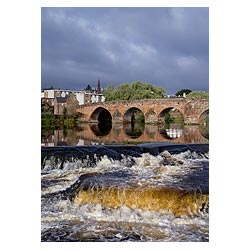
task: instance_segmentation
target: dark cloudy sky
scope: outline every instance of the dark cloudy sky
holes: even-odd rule
[[[109,83],[117,84],[139,80],[144,81],[164,88],[167,94],[174,94],[179,90],[186,88],[194,90],[208,91],[209,83],[209,8],[189,8],[113,8],[103,7],[101,8],[42,8],[41,25],[42,45],[41,50],[42,60],[41,64],[42,68],[42,88],[53,86],[58,88],[79,89],[85,88],[89,84],[96,88],[98,76],[101,80],[101,84],[104,88]]]

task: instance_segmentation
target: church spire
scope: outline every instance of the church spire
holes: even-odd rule
[[[101,94],[100,80],[98,77],[98,82],[97,93],[100,94]]]

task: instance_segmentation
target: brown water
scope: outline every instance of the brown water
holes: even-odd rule
[[[103,206],[111,208],[119,208],[123,206],[129,207],[131,209],[140,209],[144,211],[156,211],[167,214],[171,212],[174,216],[178,216],[199,214],[202,206],[208,203],[208,194],[203,194],[199,192],[195,191],[188,191],[184,192],[181,190],[170,188],[164,187],[149,187],[146,185],[143,187],[133,187],[128,188],[122,187],[97,187],[89,189],[79,191],[76,196],[74,202],[79,205],[88,203],[95,204],[100,204]]]

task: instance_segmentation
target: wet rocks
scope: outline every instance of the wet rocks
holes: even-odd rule
[[[183,161],[177,159],[171,155],[168,151],[165,151],[161,153],[162,159],[163,157],[162,165],[166,165],[175,166],[182,165],[183,163]]]
[[[162,174],[164,174],[168,172],[168,169],[166,167],[162,166],[158,167],[156,167],[153,171],[153,173],[157,175]]]

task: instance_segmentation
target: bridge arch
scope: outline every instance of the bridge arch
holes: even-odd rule
[[[208,120],[206,120],[210,118],[208,118],[209,114],[209,109],[204,110],[199,116],[198,119],[199,119],[199,123],[205,125],[208,123]]]
[[[145,120],[145,116],[142,110],[136,107],[132,107],[125,111],[125,112],[123,116],[123,122],[126,123],[133,123],[140,120],[144,122]]]
[[[174,98],[165,98],[161,99],[151,99],[139,100],[121,101],[98,103],[94,103],[81,105],[77,108],[77,112],[83,113],[81,120],[88,122],[96,122],[98,123],[102,116],[107,117],[107,115],[104,115],[105,110],[107,110],[108,114],[111,114],[112,123],[131,122],[132,112],[130,111],[134,108],[137,108],[143,112],[145,120],[145,123],[154,123],[161,122],[165,124],[164,113],[169,110],[175,108],[180,111],[184,118],[184,124],[200,124],[199,117],[205,110],[209,108],[208,103],[208,99]],[[109,119],[111,115],[108,115]],[[103,114],[100,116],[101,112]]]
[[[106,122],[111,123],[112,121],[112,117],[110,112],[106,109],[102,107],[99,107],[95,109],[90,116],[89,121],[92,122],[101,123],[105,122],[106,124]]]
[[[169,121],[170,122],[172,120],[184,121],[184,116],[182,112],[178,109],[174,107],[168,107],[164,109],[159,113],[158,120],[161,123],[165,123]]]

